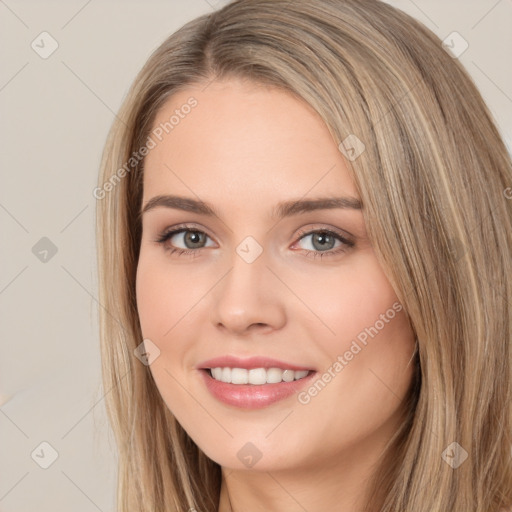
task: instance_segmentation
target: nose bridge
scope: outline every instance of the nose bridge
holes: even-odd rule
[[[213,322],[217,325],[221,324],[225,327],[234,331],[240,332],[255,324],[264,324],[278,327],[284,323],[284,307],[280,300],[280,294],[276,291],[279,287],[276,279],[267,267],[271,263],[268,259],[268,252],[252,237],[246,237],[235,249],[229,260],[230,271],[219,284],[216,290],[213,308]],[[277,283],[271,283],[272,279]]]
[[[231,298],[236,301],[240,301],[240,307],[250,300],[259,300],[266,295],[265,289],[268,285],[268,276],[264,275],[270,273],[266,266],[269,262],[266,253],[261,245],[256,246],[254,241],[242,241],[236,248],[229,260],[231,270],[224,281],[221,300],[224,298]]]

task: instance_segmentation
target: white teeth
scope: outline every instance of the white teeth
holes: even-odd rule
[[[248,372],[248,382],[252,384],[259,385],[266,384],[267,380],[267,373],[264,368],[258,368],[254,369],[250,369]]]
[[[266,370],[266,382],[269,383],[277,383],[282,382],[282,380],[283,370],[282,370],[278,368],[270,368]]]
[[[232,368],[231,371],[231,383],[234,384],[247,384],[248,382],[249,375],[248,374],[248,370],[239,368]]]
[[[288,369],[284,370],[277,368],[257,368],[248,370],[240,368],[218,367],[210,369],[212,377],[216,380],[221,381],[225,383],[262,385],[268,383],[290,382],[294,380],[298,380],[304,378],[309,374],[309,370],[299,371],[294,371]]]
[[[290,382],[294,380],[295,376],[295,372],[292,370],[286,369],[288,370],[284,370],[282,376],[283,381],[288,382]]]

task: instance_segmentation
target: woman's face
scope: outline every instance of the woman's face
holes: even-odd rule
[[[212,459],[224,467],[265,471],[342,464],[362,465],[377,455],[397,427],[399,408],[411,382],[414,337],[408,320],[367,239],[362,212],[357,206],[358,194],[347,163],[319,116],[308,106],[283,91],[232,80],[186,89],[172,96],[158,113],[145,163],[143,203],[143,232],[137,274],[137,302],[143,336],[150,356],[150,370],[165,403],[198,446]],[[213,371],[218,378],[233,378],[236,383],[223,383],[211,377],[208,367],[239,369]],[[322,206],[320,200],[337,200]]]

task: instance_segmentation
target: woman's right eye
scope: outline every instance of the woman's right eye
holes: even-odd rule
[[[185,255],[190,255],[193,253],[197,253],[199,249],[206,247],[204,244],[209,237],[206,233],[197,229],[183,227],[170,230],[164,232],[156,241],[164,246],[164,248],[172,254]],[[180,244],[183,247],[179,247]]]

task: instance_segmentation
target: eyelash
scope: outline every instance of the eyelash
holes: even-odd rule
[[[317,234],[328,234],[344,244],[336,249],[331,249],[327,251],[315,251],[304,249],[301,250],[306,252],[306,256],[314,259],[319,257],[321,259],[325,256],[335,256],[347,251],[355,245],[353,242],[345,238],[338,233],[327,229],[319,229],[315,230],[303,230],[298,233],[298,242],[307,236]],[[203,234],[209,236],[203,231],[191,226],[183,225],[164,232],[154,241],[165,246],[166,242],[175,235],[184,232],[191,232]],[[205,247],[194,249],[184,249],[172,247],[166,247],[166,249],[171,255],[196,257],[199,251]]]

